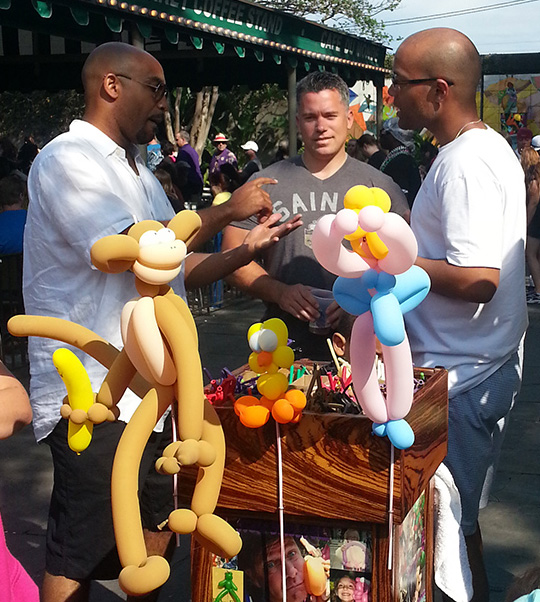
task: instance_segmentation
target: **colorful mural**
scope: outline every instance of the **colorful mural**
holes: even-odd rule
[[[521,74],[512,76],[502,75],[484,75],[483,120],[494,129],[512,138],[520,127],[528,127],[536,135],[540,134],[540,74]],[[349,131],[350,138],[358,138],[366,131],[376,135],[376,91],[373,85],[365,82],[357,82],[350,90],[350,107],[353,111],[354,119],[353,127]],[[388,86],[384,86],[383,93],[382,121],[396,115],[396,110],[393,104],[393,97],[388,94]],[[477,93],[477,104],[480,112],[481,102],[481,89]]]
[[[484,122],[496,130],[511,136],[515,134],[520,127],[528,127],[535,135],[540,134],[540,75],[528,74],[514,76],[492,75],[484,75],[484,87],[483,116]],[[477,103],[480,108],[481,93],[480,90],[477,94]]]
[[[349,131],[350,138],[358,138],[367,131],[376,134],[376,90],[374,85],[369,82],[358,81],[353,87],[349,89],[349,106],[353,113],[354,120],[352,126]]]
[[[350,138],[358,138],[367,132],[377,136],[376,115],[376,99],[377,95],[376,90],[373,84],[359,81],[353,87],[349,89],[349,105],[354,117],[353,125],[349,131]],[[388,94],[388,86],[384,85],[382,93],[383,102],[382,115],[383,121],[391,117],[396,116],[396,110],[393,104],[393,97]]]

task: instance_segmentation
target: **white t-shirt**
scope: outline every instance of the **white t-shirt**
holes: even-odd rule
[[[500,283],[492,301],[483,305],[442,296],[431,292],[417,308],[405,316],[415,365],[428,367],[443,366],[449,370],[450,396],[469,390],[483,381],[499,368],[518,347],[527,326],[524,276],[525,272],[524,252],[526,231],[526,209],[523,171],[512,150],[504,138],[491,129],[472,129],[441,148],[417,196],[412,210],[411,225],[419,245],[418,256],[434,260],[446,259],[450,264],[465,267],[484,267],[500,269]]]
[[[145,165],[136,151],[137,176],[128,163],[125,151],[101,131],[86,122],[75,120],[68,131],[45,146],[34,161],[28,178],[29,204],[24,243],[23,289],[26,314],[63,318],[89,328],[118,348],[123,347],[120,331],[120,314],[125,303],[137,295],[132,272],[108,275],[93,268],[90,258],[90,249],[97,240],[107,235],[118,234],[134,223],[145,219],[170,220],[175,214],[159,182]],[[60,419],[59,411],[66,390],[52,362],[53,351],[64,345],[50,339],[29,337],[30,376],[30,394],[34,415],[33,424],[37,441],[47,436]],[[83,363],[90,377],[94,391],[98,391],[106,372],[96,361],[79,351],[74,350]],[[119,405],[121,420],[128,421],[140,402],[139,398],[128,390]],[[172,284],[177,294],[185,296],[182,273]]]

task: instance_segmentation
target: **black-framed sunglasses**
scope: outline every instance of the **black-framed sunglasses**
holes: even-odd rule
[[[455,84],[451,81],[447,80],[443,78],[430,78],[408,79],[401,79],[394,73],[391,80],[393,86],[397,87],[401,87],[407,85],[414,85],[431,82],[435,82],[440,79],[446,82],[449,86],[453,86]]]
[[[168,95],[168,91],[167,86],[164,82],[160,82],[160,83],[156,85],[141,81],[126,75],[122,74],[114,74],[118,77],[122,77],[129,80],[133,81],[149,88],[153,91],[153,95],[156,101],[160,101],[163,97]]]

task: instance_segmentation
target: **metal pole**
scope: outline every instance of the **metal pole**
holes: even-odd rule
[[[383,99],[383,92],[384,80],[381,85],[381,83],[376,83],[376,130],[375,134],[378,140],[379,139],[382,123]]]
[[[132,45],[136,47],[144,50],[144,40],[136,24],[132,22],[130,31],[131,35],[131,41]]]
[[[480,118],[483,119],[484,117],[484,103],[485,81],[484,68],[484,64],[482,61],[482,70],[480,84],[480,108],[479,106]]]
[[[287,65],[288,87],[288,125],[289,147],[289,156],[291,157],[297,154],[297,140],[296,117],[297,108],[296,103],[296,69]]]

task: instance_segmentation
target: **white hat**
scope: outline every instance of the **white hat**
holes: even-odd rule
[[[255,152],[258,152],[258,148],[259,148],[256,142],[250,140],[243,145],[241,145],[241,148],[244,150],[251,150]]]
[[[411,130],[405,130],[399,127],[398,123],[400,118],[397,117],[393,117],[383,121],[381,131],[390,133],[397,141],[406,146],[410,147],[414,146],[414,141],[413,136],[414,132]]]
[[[532,148],[539,152],[540,148],[540,135],[537,135],[532,138],[531,143]]]

